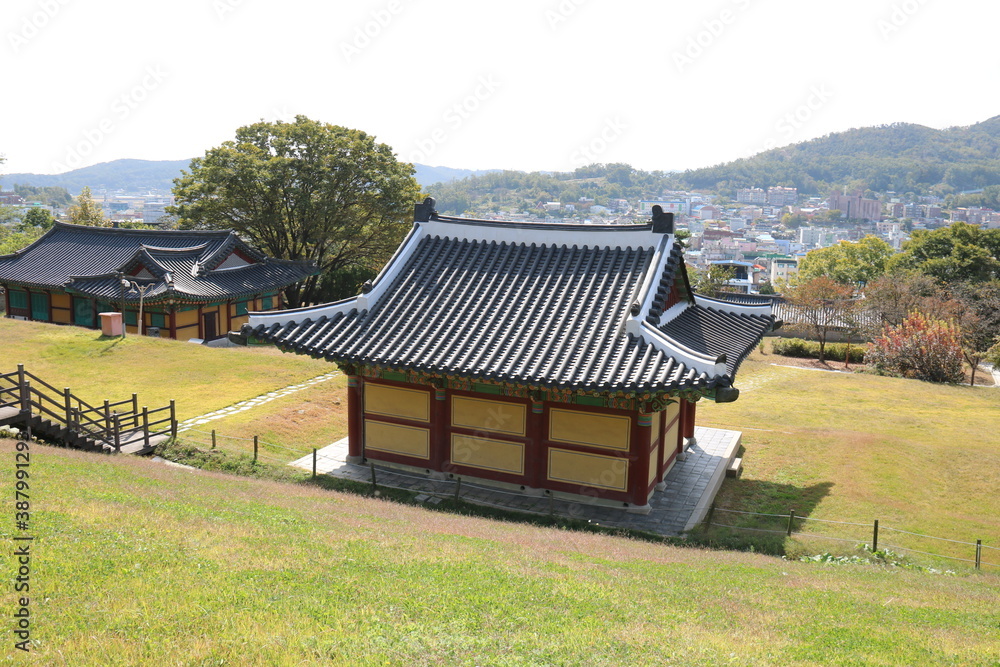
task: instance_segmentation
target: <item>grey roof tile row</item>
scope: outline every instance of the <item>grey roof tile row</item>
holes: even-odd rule
[[[659,240],[617,245],[573,245],[575,229],[490,223],[488,233],[500,239],[471,238],[460,222],[451,219],[443,227],[454,227],[453,233],[426,234],[393,261],[402,263],[384,294],[364,310],[355,299],[333,306],[286,312],[277,318],[252,317],[244,332],[292,350],[340,362],[357,363],[521,384],[602,391],[666,391],[687,388],[708,388],[731,385],[731,371],[721,375],[696,370],[666,353],[663,348],[624,331],[623,325],[655,259]],[[771,323],[770,317],[715,316],[692,303],[685,313],[695,312],[671,327],[669,323],[660,331],[694,350],[718,355],[725,352],[733,371]],[[650,297],[662,301],[683,259],[675,246]],[[562,234],[566,243],[551,242]]]

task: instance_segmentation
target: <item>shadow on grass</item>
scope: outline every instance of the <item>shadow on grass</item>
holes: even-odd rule
[[[704,522],[688,534],[689,539],[707,547],[759,552],[775,555],[784,555],[789,530],[799,532],[810,515],[822,499],[826,497],[834,486],[833,482],[824,482],[803,487],[760,480],[735,479],[727,482],[724,493],[713,505]],[[790,521],[791,511],[795,518]]]

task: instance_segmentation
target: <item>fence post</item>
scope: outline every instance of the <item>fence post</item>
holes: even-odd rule
[[[109,404],[109,400],[105,398],[104,403],[105,431],[109,433],[112,429],[111,418],[111,414]]]
[[[317,449],[313,447],[312,464],[312,476],[314,480],[317,476]]]
[[[71,416],[72,418],[71,409],[71,392],[69,387],[65,387],[63,391],[64,405],[66,416],[67,427],[71,426]]]
[[[30,397],[31,393],[30,382],[26,380],[21,386],[21,394],[22,410],[26,412],[26,424],[27,440],[32,440],[32,420],[31,399]],[[23,372],[23,365],[19,365],[19,371]]]
[[[791,537],[793,526],[793,521],[795,517],[795,510],[790,508],[789,513],[789,517],[787,529],[787,536]]]
[[[455,502],[457,506],[460,502],[461,480],[461,476],[456,478]]]
[[[113,440],[115,451],[116,453],[120,453],[121,446],[120,439],[120,427],[119,416],[117,412],[114,412],[112,417],[113,421]]]
[[[175,439],[177,438],[177,423],[175,411],[175,400],[171,398],[170,403],[170,409],[171,431],[171,437]]]
[[[216,430],[212,428],[211,435],[211,450],[215,450],[217,445],[216,436]]]
[[[133,392],[132,397],[132,404],[133,424],[132,428],[134,429],[138,428],[138,403],[137,394]]]
[[[981,558],[982,540],[978,538],[976,543],[975,562],[975,568],[979,571],[981,564]]]
[[[143,405],[142,414],[142,425],[144,436],[144,444],[145,448],[149,448],[150,444],[148,413],[148,407]]]
[[[872,550],[873,553],[878,550],[878,538],[879,522],[877,518],[874,521],[873,533]]]
[[[253,440],[254,451],[253,458],[254,463],[256,463],[258,459],[258,435],[254,435]]]
[[[377,486],[375,468],[374,463],[370,462],[371,481],[372,487],[372,493],[375,494],[377,490]]]

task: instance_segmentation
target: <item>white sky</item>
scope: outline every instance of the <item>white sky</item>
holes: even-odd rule
[[[6,0],[0,26],[0,59],[5,77],[0,128],[0,152],[8,158],[1,171],[51,173],[121,158],[178,159],[194,157],[233,137],[237,127],[260,120],[291,119],[297,114],[366,131],[393,147],[400,159],[450,167],[564,171],[588,162],[626,162],[643,169],[680,169],[709,165],[853,127],[908,121],[938,128],[976,123],[1000,113],[994,86],[1000,55],[995,36],[1000,4],[992,0],[719,0],[703,2],[618,0],[512,0],[488,4],[467,0],[365,0],[354,2],[235,0]]]

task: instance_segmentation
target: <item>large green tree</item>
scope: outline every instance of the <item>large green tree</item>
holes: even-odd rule
[[[110,223],[105,217],[101,206],[93,200],[90,188],[85,186],[73,205],[68,208],[67,215],[69,222],[74,224],[90,226],[106,226]]]
[[[391,148],[362,131],[326,124],[298,115],[294,122],[261,122],[237,129],[235,139],[207,151],[203,157],[195,159],[174,185],[177,205],[168,212],[178,215],[183,228],[232,229],[268,254],[277,258],[315,261],[323,275],[379,268],[389,257],[409,229],[414,203],[419,200],[420,189],[413,177],[413,166],[397,160]],[[321,274],[285,291],[289,304],[294,307],[320,299]]]
[[[889,260],[894,254],[893,248],[880,238],[869,235],[857,242],[842,241],[832,246],[809,251],[801,263],[799,274],[802,280],[806,280],[825,275],[837,282],[847,285],[862,285],[872,282],[885,274]]]
[[[961,222],[956,222],[949,226],[931,231],[921,230],[914,231],[911,239],[904,244],[901,253],[893,258],[890,267],[914,268],[944,283],[967,282],[983,282],[1000,278],[1000,229],[987,229]]]

